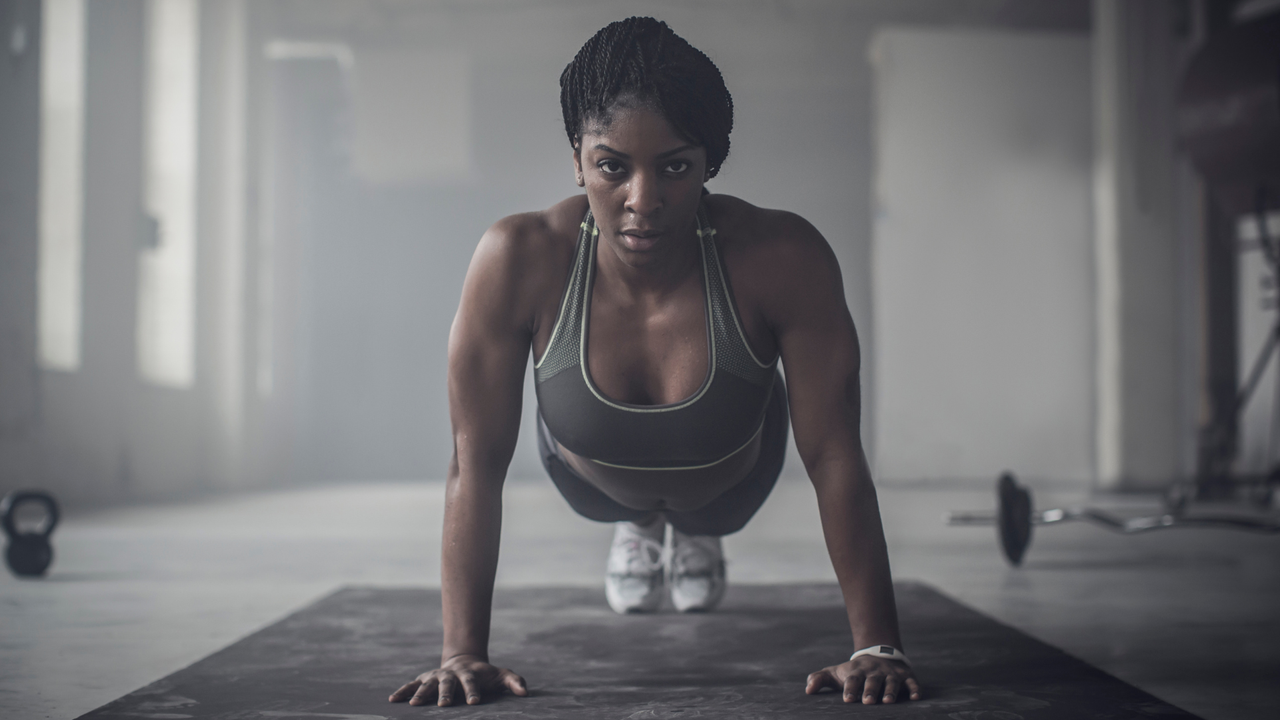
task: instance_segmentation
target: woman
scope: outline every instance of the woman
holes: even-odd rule
[[[665,526],[671,525],[670,579],[673,602],[679,610],[710,610],[724,593],[720,537],[740,529],[764,501],[781,470],[789,415],[797,446],[816,491],[826,543],[847,605],[855,657],[810,674],[805,690],[842,689],[846,702],[894,702],[902,691],[917,700],[922,692],[902,654],[887,556],[875,493],[860,442],[859,348],[834,254],[816,229],[794,214],[760,209],[733,197],[705,193],[703,183],[715,176],[728,153],[733,103],[714,64],[658,20],[632,17],[604,28],[587,42],[561,77],[561,101],[578,184],[586,191],[547,210],[503,218],[483,236],[468,272],[449,346],[449,392],[455,446],[447,487],[442,567],[444,643],[441,665],[396,690],[390,701],[476,704],[491,693],[528,694],[522,677],[488,663],[487,644],[501,521],[501,490],[517,437],[525,366],[532,352],[539,405],[539,444],[548,474],[574,509],[591,519],[618,523],[605,581],[609,603],[619,612],[653,610],[661,600]],[[776,370],[779,358],[787,371],[786,388]]]

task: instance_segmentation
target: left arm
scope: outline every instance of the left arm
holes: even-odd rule
[[[883,644],[902,649],[886,545],[876,495],[860,439],[860,352],[855,328],[845,301],[841,276],[834,253],[814,227],[789,213],[778,218],[783,241],[771,253],[778,282],[767,304],[768,321],[777,340],[786,373],[793,431],[798,450],[816,491],[824,537],[846,605],[854,649]],[[900,661],[864,656],[811,673],[805,691],[813,694],[828,686],[844,691],[844,701],[865,703],[894,702],[904,686],[913,700],[921,698],[921,689],[910,668]]]

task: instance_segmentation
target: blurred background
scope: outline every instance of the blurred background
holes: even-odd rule
[[[6,0],[1,18],[5,37],[0,339],[0,490],[38,484],[71,504],[110,502],[339,480],[439,478],[451,447],[445,395],[445,344],[470,254],[487,226],[504,215],[546,207],[576,191],[558,106],[558,73],[593,30],[629,13],[655,13],[715,60],[734,95],[737,117],[730,160],[709,188],[808,217],[835,247],[864,349],[864,438],[880,481],[993,476],[1002,469],[1103,488],[1156,488],[1195,472],[1197,431],[1207,417],[1202,187],[1176,142],[1176,98],[1183,68],[1212,27],[1271,12],[1275,2],[1227,3],[1227,17],[1194,0],[1132,2],[947,0],[828,2],[453,2],[286,0]],[[542,476],[528,431],[510,469],[513,477]],[[1260,436],[1241,457],[1268,466],[1270,438]],[[1240,324],[1245,337],[1266,319]]]
[[[221,645],[339,581],[438,582],[438,495],[452,449],[446,399],[446,343],[464,275],[478,238],[499,217],[546,207],[578,191],[558,104],[558,76],[585,40],[609,22],[635,13],[659,17],[719,65],[736,105],[731,155],[708,189],[805,216],[833,245],[863,348],[863,437],[885,505],[895,569],[928,577],[941,556],[967,574],[946,589],[1062,644],[1081,639],[1080,625],[1026,611],[1028,598],[1083,598],[1079,577],[1038,586],[1011,579],[986,536],[980,573],[948,533],[907,533],[920,516],[989,498],[989,484],[1002,469],[1068,498],[1151,491],[1211,474],[1266,475],[1277,459],[1275,365],[1266,366],[1243,410],[1233,400],[1270,334],[1276,292],[1258,238],[1280,234],[1280,196],[1221,201],[1191,142],[1206,125],[1280,127],[1276,90],[1206,119],[1186,111],[1191,60],[1211,39],[1277,21],[1277,0],[139,0],[0,0],[0,493],[29,486],[49,490],[71,511],[62,563],[72,581],[173,578],[214,557],[195,585],[122,585],[98,631],[102,645],[84,646],[63,623],[87,604],[66,589],[60,606],[29,586],[4,585],[33,628],[30,648],[62,636],[59,653],[0,654],[51,694],[67,667],[102,667],[86,655],[110,647],[142,668],[98,684],[101,703]],[[1080,545],[1099,530],[1061,531],[1058,563],[1093,561],[1095,588],[1137,573],[1225,567],[1276,588],[1275,550],[1228,548],[1202,557],[1190,536],[1175,545]],[[810,507],[786,499],[803,489],[803,467],[791,451],[775,510],[739,542],[775,564],[740,565],[741,576],[767,582],[831,577],[815,533],[777,544],[815,525]],[[514,536],[555,549],[563,575],[503,566],[499,582],[599,582],[607,530],[591,526],[590,567],[577,569],[581,538],[518,524]],[[519,502],[551,518],[562,512],[536,458],[531,381],[511,474]],[[298,555],[278,561],[216,529],[262,527],[311,511],[314,524],[275,537]],[[390,533],[404,545],[383,557],[347,537],[318,541],[317,525]],[[1113,644],[1071,650],[1138,683],[1146,666]],[[109,624],[187,638],[172,645],[100,633]],[[100,548],[139,556],[166,545],[177,555],[139,569]],[[243,575],[235,611],[214,586]],[[1274,651],[1259,649],[1258,683],[1277,667]],[[818,554],[801,572],[786,553],[802,546]],[[1132,600],[1114,617],[1137,621],[1146,600]],[[292,586],[307,562],[332,563]],[[1153,579],[1152,596],[1180,592]],[[1174,654],[1158,643],[1143,658]],[[1217,603],[1222,618],[1246,611]]]

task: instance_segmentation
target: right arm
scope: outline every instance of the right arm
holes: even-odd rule
[[[480,241],[465,280],[461,300],[450,334],[448,354],[448,389],[454,448],[447,481],[442,550],[443,646],[439,669],[427,672],[400,688],[389,699],[419,705],[436,698],[440,706],[452,704],[454,692],[462,690],[469,705],[479,703],[485,695],[507,690],[518,695],[527,695],[524,680],[510,670],[490,666],[487,653],[493,585],[498,560],[502,511],[501,492],[518,434],[525,367],[530,353],[534,299],[528,296],[528,268],[517,222],[508,218],[491,228]]]

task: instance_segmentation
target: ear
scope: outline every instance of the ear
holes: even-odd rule
[[[580,149],[580,142],[574,144],[573,151],[573,159],[575,171],[576,184],[580,187],[585,187],[585,179],[582,167]]]

